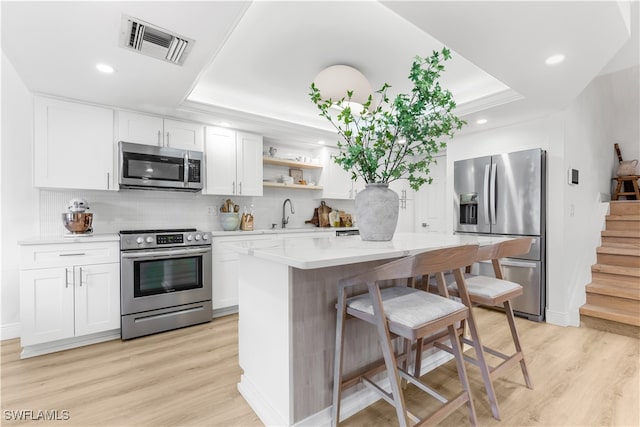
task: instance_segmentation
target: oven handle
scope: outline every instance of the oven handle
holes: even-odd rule
[[[211,252],[211,248],[207,248],[205,249],[181,249],[177,250],[157,251],[133,252],[123,252],[121,255],[122,258],[130,259],[149,258],[163,258],[181,255],[205,254]]]

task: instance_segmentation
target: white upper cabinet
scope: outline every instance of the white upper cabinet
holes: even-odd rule
[[[81,189],[114,190],[113,113],[111,109],[37,96],[35,100],[34,125],[34,183],[35,187]]]
[[[163,146],[198,151],[203,151],[204,130],[204,126],[197,123],[179,121],[155,116],[125,111],[117,111],[118,125],[118,141],[123,141],[149,145]]]
[[[327,149],[323,151],[322,159],[323,169],[320,182],[323,188],[323,197],[333,199],[354,199],[358,191],[364,189],[364,182],[360,179],[353,181],[351,172],[345,170],[339,165],[335,163],[333,159],[338,153],[337,149]]]
[[[149,145],[163,146],[163,119],[159,117],[123,111],[117,111],[118,125],[118,141],[123,141]]]
[[[262,136],[236,131],[224,128],[206,127],[205,157],[206,165],[206,186],[202,193],[207,194],[257,196],[262,196],[263,192],[262,181],[263,175],[262,152]]]
[[[196,123],[179,121],[168,119],[164,119],[164,140],[165,146],[196,151],[203,151],[204,147],[204,126]]]
[[[238,195],[255,196],[263,196],[263,158],[262,154],[263,142],[263,137],[258,135],[242,132],[236,132],[236,156],[237,168],[236,173],[239,184]]]

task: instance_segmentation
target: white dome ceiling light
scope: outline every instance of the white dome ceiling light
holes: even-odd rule
[[[363,104],[367,102],[368,98],[373,92],[371,85],[366,77],[358,70],[352,67],[345,65],[334,65],[323,70],[315,77],[314,82],[324,100],[331,100],[335,102],[347,97],[347,91],[354,91],[351,99],[350,106],[355,114],[361,112]]]

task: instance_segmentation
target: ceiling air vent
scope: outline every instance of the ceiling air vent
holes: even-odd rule
[[[167,61],[181,66],[195,41],[135,18],[129,16],[123,15],[120,42],[121,46],[155,58]]]

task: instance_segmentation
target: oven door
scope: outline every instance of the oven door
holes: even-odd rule
[[[121,307],[122,315],[137,313],[198,302],[212,300],[212,272],[211,249],[210,245],[193,248],[161,249],[121,252]]]

